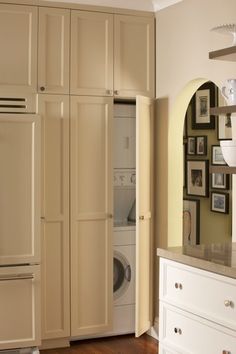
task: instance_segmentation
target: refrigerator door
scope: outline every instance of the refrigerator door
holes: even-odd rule
[[[0,267],[0,346],[0,350],[5,349],[29,347],[40,345],[40,273],[40,266],[5,267]]]
[[[7,265],[30,264],[39,262],[40,240],[40,145],[40,117],[35,114],[1,114],[0,115],[0,224],[0,265]]]

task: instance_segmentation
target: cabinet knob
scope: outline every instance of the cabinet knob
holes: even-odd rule
[[[230,300],[225,300],[224,303],[225,307],[234,307],[234,305],[232,301]]]
[[[40,89],[40,91],[44,92],[45,91],[45,87],[43,86],[41,86]]]
[[[142,215],[143,216],[139,216],[139,220],[144,220],[144,216]]]
[[[181,335],[182,334],[182,330],[179,328],[175,327],[174,329],[174,333],[177,334]]]
[[[111,219],[113,219],[113,214],[108,214],[108,218]]]
[[[114,94],[117,95],[119,94],[118,90],[114,90]]]
[[[106,94],[108,95],[112,95],[112,90],[106,90]]]
[[[177,283],[177,281],[175,284],[175,288],[178,289],[182,290],[183,288],[183,287],[181,283]]]
[[[231,354],[231,352],[226,350],[224,350],[223,349],[222,354]]]

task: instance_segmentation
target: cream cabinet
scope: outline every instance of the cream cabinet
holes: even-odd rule
[[[39,38],[38,61],[38,91],[42,93],[46,93],[69,94],[69,54],[70,32],[70,10],[53,8],[41,7],[43,8],[39,8]]]
[[[137,95],[142,95],[150,97],[155,97],[155,77],[154,62],[155,58],[154,45],[154,18],[122,15],[115,15],[114,22],[114,92],[115,96],[128,97],[134,97]]]
[[[160,259],[160,313],[159,336],[161,347],[161,353],[194,353],[198,354],[219,353],[236,354],[236,318],[235,314],[236,292],[236,280],[175,262],[168,260]]]
[[[109,96],[113,95],[113,14],[98,13],[85,11],[71,11],[71,73],[70,90],[71,94],[82,95]]]
[[[33,6],[29,6],[5,4],[0,4],[0,46],[1,50],[0,61],[0,85],[2,93],[7,94],[16,92],[27,93],[36,92],[37,72],[37,7]]]
[[[70,181],[71,189],[71,316],[71,337],[103,333],[111,329],[112,323],[113,293],[113,267],[112,234],[113,225],[112,212],[113,208],[112,193],[112,150],[111,146],[112,138],[112,98],[86,97],[71,97],[71,104],[71,177]]]
[[[41,207],[42,225],[41,229],[42,237],[42,340],[47,339],[69,337],[70,333],[70,315],[69,292],[69,97],[61,95],[39,95],[38,110],[42,120],[42,168]]]

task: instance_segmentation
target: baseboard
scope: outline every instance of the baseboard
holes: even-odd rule
[[[60,338],[56,339],[42,340],[42,343],[40,347],[38,348],[41,350],[49,349],[60,348],[70,347],[70,343],[69,338]]]
[[[157,341],[159,338],[159,319],[157,316],[154,321],[154,325],[147,331],[147,334],[156,339]]]

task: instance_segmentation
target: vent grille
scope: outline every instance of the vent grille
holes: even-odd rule
[[[30,96],[24,97],[6,97],[0,96],[0,113],[34,113],[35,111],[35,100],[34,96]]]

